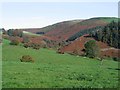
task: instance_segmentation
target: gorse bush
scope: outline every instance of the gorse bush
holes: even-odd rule
[[[64,54],[64,51],[63,51],[59,49],[58,48],[57,53],[62,54]]]
[[[24,46],[26,48],[30,47],[34,49],[39,50],[41,46],[42,45],[34,43],[28,42],[30,43],[24,43],[23,47]]]
[[[96,40],[91,40],[87,42],[86,42],[84,46],[85,46],[86,57],[87,56],[91,58],[98,57],[99,56],[99,52],[100,52],[99,48],[95,41]]]
[[[31,47],[31,44],[29,43],[24,43],[23,47],[24,46],[26,48]]]
[[[33,49],[39,50],[40,48],[40,44],[37,44],[33,43],[32,46]]]
[[[19,45],[20,41],[19,40],[14,38],[14,39],[11,40],[10,44],[13,45]]]
[[[24,35],[23,37],[23,41],[21,42],[26,43],[30,42],[30,41],[29,37],[28,37]]]
[[[120,63],[120,58],[118,57],[113,57],[114,62],[115,61],[119,61]]]
[[[23,57],[19,60],[22,62],[34,62],[33,58],[29,55],[26,55],[22,56]]]
[[[2,38],[5,39],[9,40],[10,37],[7,35],[2,35]]]

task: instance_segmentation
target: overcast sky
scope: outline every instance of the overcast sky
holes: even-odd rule
[[[94,17],[117,17],[118,15],[118,2],[73,2],[75,3],[71,2],[5,2],[3,3],[2,4],[2,10],[1,14],[2,20],[2,27],[7,29],[12,28],[38,28],[42,27],[59,22],[68,20],[79,19],[86,19]]]

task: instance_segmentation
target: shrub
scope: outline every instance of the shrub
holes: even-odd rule
[[[29,55],[26,55],[22,56],[23,57],[19,60],[22,62],[34,62],[33,58]]]
[[[7,33],[9,36],[13,36],[14,29],[13,31],[13,29],[9,29],[8,31],[7,29]]]
[[[23,32],[21,30],[15,29],[9,29],[8,31],[7,29],[7,34],[10,36],[15,36],[22,37],[23,36]]]
[[[38,46],[34,46],[33,49],[39,50],[41,48]]]
[[[40,45],[38,44],[33,43],[32,46],[33,49],[39,50],[40,49]]]
[[[59,49],[58,48],[57,53],[62,54],[64,54],[64,51],[63,51]]]
[[[61,54],[65,54],[64,53],[63,51],[57,51],[57,53]]]
[[[87,56],[91,58],[98,57],[99,56],[99,52],[100,52],[99,48],[95,41],[96,40],[91,40],[87,42],[86,42],[84,46],[85,46],[86,57]]]
[[[120,61],[120,58],[118,57],[113,57],[113,60],[116,61]]]
[[[28,48],[29,47],[27,43],[26,42],[23,46],[26,48]]]
[[[23,43],[27,43],[31,41],[30,40],[29,37],[25,36],[23,38]]]
[[[23,46],[26,48],[31,47],[30,43],[25,43]]]
[[[43,48],[47,48],[47,43],[45,41],[41,41],[40,46]]]
[[[27,42],[29,43],[24,43],[23,47],[24,46],[26,48],[30,47],[34,49],[39,50],[40,48],[40,44],[33,43],[31,42]]]
[[[2,35],[2,38],[9,40],[11,38],[7,35]]]
[[[14,38],[14,39],[11,40],[10,44],[13,45],[19,45],[20,41],[19,43],[19,40]]]

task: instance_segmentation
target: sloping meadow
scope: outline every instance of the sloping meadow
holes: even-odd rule
[[[27,49],[25,48],[21,45],[17,46],[9,45],[9,41],[8,41],[4,39],[3,41],[3,45],[2,54],[3,52],[2,61],[2,87],[5,88],[114,88],[118,87],[118,70],[119,70],[118,66],[118,62],[117,62],[110,60],[103,60],[102,62],[98,60],[84,57],[70,55],[65,53],[66,54],[59,54],[55,52],[57,51],[46,49],[41,48],[40,50],[36,50],[29,48]],[[35,61],[34,63],[26,62],[20,62],[20,58],[24,55],[30,55]]]

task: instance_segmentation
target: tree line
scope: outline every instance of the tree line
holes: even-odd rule
[[[72,36],[66,41],[68,42],[69,41],[73,41],[81,36],[83,36],[85,34],[89,34],[93,32],[93,31],[97,31],[99,29],[103,28],[103,26],[97,26],[92,28],[81,30]]]
[[[119,41],[120,37],[120,21],[117,22],[113,21],[107,25],[103,28],[102,29],[95,32],[92,32],[91,35],[93,37],[99,41],[101,41],[108,44],[109,45],[113,47],[118,48],[120,49],[120,39]]]

